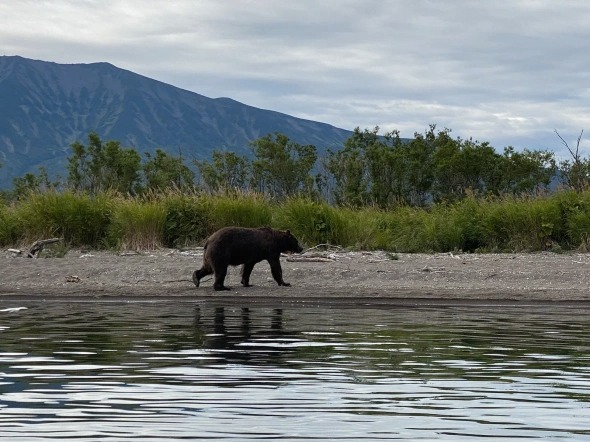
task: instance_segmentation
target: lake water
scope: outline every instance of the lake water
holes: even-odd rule
[[[0,441],[75,441],[298,440],[368,440],[467,440],[590,440],[590,311],[589,307],[537,306],[340,306],[333,304],[222,305],[171,299],[167,302],[88,302],[0,301]]]

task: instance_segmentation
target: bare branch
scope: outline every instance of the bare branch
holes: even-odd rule
[[[562,143],[568,150],[572,156],[574,160],[575,164],[579,162],[579,145],[581,140],[582,134],[578,137],[577,148],[576,146],[576,150],[575,154],[571,148],[570,148],[568,144],[562,137],[555,128],[554,130],[555,132],[560,139]],[[583,134],[583,129],[582,132]]]
[[[584,131],[583,128],[577,140],[576,153],[578,153],[579,149],[579,147],[583,134]]]

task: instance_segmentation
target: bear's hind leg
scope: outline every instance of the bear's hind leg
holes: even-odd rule
[[[200,280],[204,277],[213,273],[213,272],[212,268],[207,264],[209,263],[204,263],[202,267],[200,269],[196,270],[193,272],[192,279],[196,287],[199,287],[200,283]]]

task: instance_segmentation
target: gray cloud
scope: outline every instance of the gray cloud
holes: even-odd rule
[[[590,4],[582,0],[498,0],[494,2],[409,0],[385,1],[334,0],[285,2],[262,0],[233,2],[180,0],[164,2],[129,0],[80,1],[56,0],[8,2],[0,5],[0,53],[66,63],[105,61],[147,76],[211,97],[227,96],[255,106],[325,122],[346,128],[380,126],[383,131],[399,129],[405,137],[424,130],[432,123],[453,129],[454,135],[488,141],[498,149],[508,146],[551,149],[565,155],[552,129],[556,128],[571,143],[590,121],[590,60],[587,49],[590,38]],[[590,154],[590,142],[585,140],[583,146]]]

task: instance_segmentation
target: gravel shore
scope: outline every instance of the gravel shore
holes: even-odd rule
[[[192,272],[201,265],[202,250],[179,251],[166,249],[142,253],[117,253],[102,251],[70,251],[62,258],[27,258],[7,250],[0,252],[0,299],[19,298],[78,298],[141,299],[179,297],[198,300],[224,300],[228,299],[277,300],[284,302],[314,302],[339,300],[350,303],[378,302],[389,303],[428,302],[436,303],[463,302],[528,302],[590,303],[590,254],[521,253],[515,254],[390,254],[383,252],[318,252],[281,258],[285,281],[291,283],[292,287],[278,287],[272,278],[267,262],[257,264],[250,279],[254,287],[245,288],[240,285],[239,268],[231,268],[225,283],[233,289],[228,292],[213,292],[211,278],[205,278],[198,289],[191,281]]]

